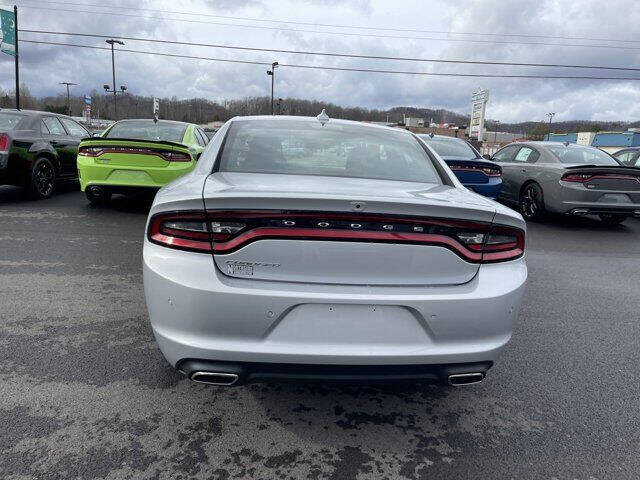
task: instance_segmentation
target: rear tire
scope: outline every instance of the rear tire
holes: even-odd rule
[[[96,206],[102,206],[107,205],[110,201],[112,196],[111,192],[105,191],[104,189],[100,189],[97,193],[94,188],[86,187],[85,194],[90,204]]]
[[[519,211],[526,220],[533,221],[540,221],[545,217],[546,213],[544,203],[542,190],[537,183],[530,183],[523,188],[520,194],[519,203]]]
[[[26,190],[29,197],[36,199],[45,199],[51,197],[54,192],[56,185],[56,174],[55,169],[51,161],[47,158],[41,157],[36,160],[28,176],[26,184]]]
[[[599,216],[602,222],[606,225],[614,226],[619,224],[626,220],[628,217],[627,215],[619,214],[601,214]]]

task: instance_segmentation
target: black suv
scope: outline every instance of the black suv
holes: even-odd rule
[[[52,195],[58,181],[77,179],[77,151],[80,140],[91,136],[85,128],[68,116],[45,112],[1,109],[0,114],[0,185],[5,184],[21,186],[34,198],[47,198]]]

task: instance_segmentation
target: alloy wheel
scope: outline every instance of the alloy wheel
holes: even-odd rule
[[[35,181],[35,185],[38,192],[42,197],[47,197],[52,194],[55,182],[55,173],[51,164],[45,161],[38,165],[34,173]]]
[[[540,200],[538,192],[535,186],[531,185],[526,188],[522,195],[521,204],[521,209],[524,216],[528,218],[532,218],[536,216],[540,210],[539,203]]]

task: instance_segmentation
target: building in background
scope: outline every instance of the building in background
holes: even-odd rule
[[[424,127],[425,125],[425,120],[424,118],[416,117],[405,117],[404,119],[404,123],[406,127]]]
[[[640,146],[640,130],[632,128],[625,132],[585,132],[557,134],[552,133],[544,136],[545,141],[574,143],[582,145],[593,146],[601,149],[609,153],[614,153],[624,148]]]

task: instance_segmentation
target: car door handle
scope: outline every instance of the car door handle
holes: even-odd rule
[[[527,171],[524,167],[523,169],[522,167],[521,172],[526,173]]]

